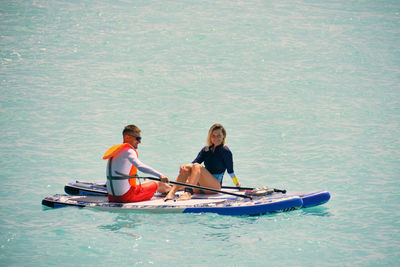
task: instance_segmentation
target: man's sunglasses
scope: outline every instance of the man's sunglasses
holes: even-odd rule
[[[141,141],[142,137],[132,136],[134,135],[130,135],[128,136],[134,137],[137,141]]]

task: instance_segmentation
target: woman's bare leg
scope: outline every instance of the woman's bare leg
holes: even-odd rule
[[[219,182],[206,168],[199,164],[195,163],[192,167],[191,169],[191,173],[188,180],[188,184],[197,185],[214,189],[220,190],[221,186]],[[189,192],[185,192],[179,199],[180,200],[186,200],[191,199],[191,195]],[[208,194],[211,193],[215,193],[210,191],[206,191],[204,192]]]
[[[182,183],[186,183],[186,182],[188,178],[191,174],[192,169],[192,165],[191,164],[188,164],[180,166],[180,169],[178,177],[177,176],[176,181]],[[175,198],[175,193],[180,190],[183,190],[183,186],[173,185],[169,191],[167,195],[164,199],[165,201],[170,200]]]

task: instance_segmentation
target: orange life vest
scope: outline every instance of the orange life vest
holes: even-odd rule
[[[119,153],[125,147],[132,148],[135,152],[138,158],[138,153],[131,145],[127,143],[122,143],[124,144],[115,145],[108,149],[104,155],[103,154],[103,158],[104,160],[109,159],[113,157]],[[133,176],[137,175],[137,169],[132,163],[131,171],[130,169],[129,176]],[[136,180],[137,179],[133,178],[128,180],[131,186],[136,186]]]

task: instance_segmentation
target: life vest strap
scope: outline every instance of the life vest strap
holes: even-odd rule
[[[112,156],[109,160],[109,166],[108,170],[109,174],[107,177],[110,181],[111,192],[115,200],[119,203],[121,203],[121,202],[116,195],[114,189],[112,180],[121,180],[119,179],[115,179],[120,177],[116,177],[112,175]],[[123,178],[122,176],[121,178]]]

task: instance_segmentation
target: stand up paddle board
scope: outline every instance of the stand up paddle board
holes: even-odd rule
[[[66,184],[64,188],[65,192],[70,195],[91,196],[107,196],[107,190],[105,182],[90,182],[75,181]],[[301,198],[303,202],[302,208],[311,207],[321,205],[329,201],[330,197],[330,193],[327,191],[316,191],[304,192],[288,191],[285,193],[279,192],[275,192],[269,197],[290,196],[297,196]],[[240,191],[236,189],[232,190],[225,190],[225,191],[237,193],[241,193],[245,194],[247,191]],[[210,196],[209,194],[204,196]]]
[[[301,208],[303,204],[302,198],[295,196],[289,196],[274,198],[275,197],[260,196],[249,199],[221,194],[199,195],[194,194],[190,200],[179,201],[170,201],[164,202],[163,196],[156,194],[151,200],[132,203],[119,203],[109,202],[107,196],[82,196],[60,195],[49,196],[42,200],[42,204],[51,208],[55,208],[71,206],[83,208],[91,208],[99,210],[114,211],[127,211],[138,212],[161,213],[216,213],[222,215],[260,215],[269,213],[290,211]]]

